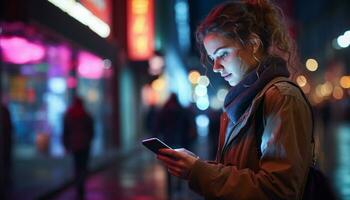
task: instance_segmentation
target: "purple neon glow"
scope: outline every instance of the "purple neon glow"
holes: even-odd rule
[[[2,51],[2,59],[6,62],[17,64],[35,63],[40,61],[44,58],[45,54],[45,49],[43,45],[38,44],[30,42],[26,39],[21,37],[15,36],[12,36],[8,37],[0,37],[0,44]]]
[[[102,77],[103,76],[104,68],[104,64],[102,59],[90,53],[86,52],[80,52],[78,56],[78,75],[83,78],[94,79],[98,79]]]
[[[50,66],[49,72],[49,76],[64,76],[68,75],[71,67],[71,50],[67,45],[61,44],[62,45],[52,46],[48,46],[47,49],[47,61]]]

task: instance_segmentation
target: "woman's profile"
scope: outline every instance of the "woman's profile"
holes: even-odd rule
[[[308,103],[301,90],[289,79],[290,75],[288,68],[297,68],[295,52],[295,48],[282,21],[283,17],[279,8],[267,0],[232,1],[216,6],[201,23],[197,29],[196,36],[201,56],[201,62],[220,75],[231,87],[225,99],[223,113],[221,117],[218,149],[215,162],[208,162],[179,151],[162,149],[157,157],[167,168],[172,175],[188,180],[191,189],[208,199],[302,199],[310,166],[312,162],[312,140],[313,123],[312,112]]]

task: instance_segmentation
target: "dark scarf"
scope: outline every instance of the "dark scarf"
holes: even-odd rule
[[[275,57],[268,57],[260,63],[260,67],[247,74],[237,85],[232,87],[229,92],[225,98],[224,105],[224,109],[228,115],[231,121],[235,124],[252,102],[256,95],[272,80],[277,77],[288,77],[290,75],[286,66],[286,62],[281,58]]]

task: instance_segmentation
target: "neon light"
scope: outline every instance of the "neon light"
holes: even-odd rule
[[[154,48],[154,21],[153,16],[154,8],[154,4],[153,0],[127,0],[128,21],[127,26],[128,38],[128,54],[130,59],[135,60],[146,60],[150,58],[153,54]]]
[[[93,31],[99,35],[104,38],[108,37],[110,33],[110,26],[106,23],[94,15],[93,16],[92,12],[76,1],[74,0],[49,0],[47,1],[51,3],[77,20],[83,24],[87,26]]]
[[[209,123],[209,119],[207,115],[202,114],[197,116],[196,117],[195,119],[198,130],[198,135],[204,137],[208,135],[208,128],[210,121]]]
[[[65,79],[57,77],[53,78],[50,78],[48,82],[48,87],[50,90],[51,91],[56,94],[62,94],[66,91],[67,87],[65,80]]]
[[[223,106],[223,102],[219,100],[216,96],[214,96],[210,98],[210,108],[214,110],[220,110]]]
[[[33,63],[41,61],[44,58],[45,54],[45,50],[44,46],[30,42],[26,39],[21,37],[13,36],[9,37],[0,37],[0,46],[2,50],[3,58],[4,61],[7,62],[17,64]]]
[[[77,84],[77,80],[73,77],[69,77],[68,76],[67,81],[66,83],[68,88],[76,88]]]
[[[206,115],[202,114],[197,116],[195,117],[197,118],[195,118],[197,126],[202,127],[207,127],[209,124],[209,119]]]
[[[104,68],[104,61],[100,58],[90,53],[86,52],[80,52],[78,56],[78,75],[81,77],[91,79],[98,79],[102,77],[103,76]]]
[[[228,92],[228,90],[224,88],[220,89],[219,89],[216,95],[218,100],[222,102],[224,102],[224,100]]]
[[[195,94],[199,97],[202,97],[207,95],[207,87],[202,85],[196,85],[194,90]]]
[[[112,4],[111,0],[79,0],[80,3],[89,10],[96,16],[105,22],[109,25],[111,25],[111,12]]]
[[[193,84],[199,83],[198,82],[200,76],[201,76],[199,72],[195,70],[194,70],[190,71],[190,72],[188,76],[189,81]]]
[[[199,77],[198,82],[199,85],[202,85],[206,87],[210,84],[210,81],[208,77],[204,75],[203,75]]]
[[[68,46],[64,45],[59,45],[57,46],[48,46],[46,60],[49,66],[50,66],[49,71],[49,76],[65,76],[70,73],[68,72],[70,71],[72,66],[71,63],[71,50]]]
[[[175,18],[177,29],[178,34],[177,34],[180,47],[184,50],[188,50],[188,49],[190,46],[190,36],[189,17],[189,8],[187,0],[177,0],[177,1],[175,4]]]
[[[149,67],[148,72],[152,75],[157,75],[161,74],[162,71],[164,67],[164,59],[163,57],[158,55],[155,55],[149,59]]]
[[[208,96],[203,96],[205,97],[199,97],[196,102],[196,107],[197,105],[198,109],[203,110],[205,110],[209,108],[209,101]]]

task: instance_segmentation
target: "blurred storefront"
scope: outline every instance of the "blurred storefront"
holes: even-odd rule
[[[15,132],[14,133],[15,152],[18,156],[31,157],[39,152],[55,156],[60,156],[65,154],[61,143],[62,123],[63,114],[69,105],[73,95],[76,94],[82,97],[88,110],[93,116],[95,123],[95,135],[92,148],[92,155],[100,155],[110,148],[116,147],[118,140],[118,136],[115,131],[117,127],[115,113],[117,101],[113,85],[115,80],[117,48],[112,43],[113,39],[111,35],[112,13],[110,0],[89,1],[51,1],[2,1],[0,18],[1,76],[1,98],[8,106],[11,112]]]

